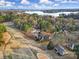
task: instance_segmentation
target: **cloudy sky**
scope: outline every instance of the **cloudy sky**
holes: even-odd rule
[[[5,9],[3,8],[8,9],[12,9],[10,8],[15,9],[60,9],[63,8],[61,9],[69,8],[67,9],[72,8],[79,8],[79,0],[0,0],[0,9]]]

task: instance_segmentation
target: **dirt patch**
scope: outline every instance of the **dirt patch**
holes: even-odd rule
[[[3,34],[2,32],[3,38],[2,39],[3,43],[0,47],[0,51],[2,51],[4,47],[5,44],[7,44],[11,37],[9,33],[8,32],[4,32]]]
[[[38,59],[49,59],[48,56],[42,53],[38,53],[37,55]]]
[[[6,43],[4,44],[8,43],[9,39],[10,41],[11,36],[8,32],[4,32],[3,35],[3,41]]]

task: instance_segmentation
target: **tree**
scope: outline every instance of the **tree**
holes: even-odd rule
[[[0,22],[1,22],[5,21],[4,16],[0,16]]]
[[[52,41],[50,39],[48,46],[47,44],[47,49],[50,50],[54,48],[54,45]]]
[[[76,25],[74,19],[70,18],[68,19],[69,21],[67,24],[67,28],[68,26],[69,31],[75,31],[76,29]]]
[[[6,27],[4,25],[0,24],[0,45],[4,43],[2,39],[3,37],[2,33],[5,32],[6,32]]]
[[[66,43],[66,39],[64,33],[62,32],[58,33],[60,32],[56,32],[52,34],[51,37],[51,41],[50,39],[48,46],[46,47],[50,50],[54,48],[54,46],[58,44],[63,45]]]
[[[49,21],[43,20],[39,20],[38,24],[40,25],[42,31],[45,31],[50,32],[48,31],[52,32],[49,30],[52,30],[52,25]]]
[[[30,23],[25,23],[23,26],[23,31],[27,31],[26,32],[33,27],[32,26]]]
[[[3,37],[2,33],[0,33],[0,46],[4,43],[2,39]]]
[[[0,24],[0,33],[6,32],[6,27],[4,25]]]
[[[5,21],[13,21],[16,17],[17,19],[17,16],[11,12],[7,12],[4,16]]]
[[[79,45],[75,45],[74,50],[75,54],[76,52],[77,58],[78,59],[79,59]]]

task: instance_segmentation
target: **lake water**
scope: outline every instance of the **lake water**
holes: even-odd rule
[[[32,14],[37,13],[35,14],[42,15],[50,15],[56,17],[60,15],[58,14],[67,14],[65,15],[72,13],[79,13],[77,12],[64,12],[52,13],[45,13],[41,11],[25,11],[25,13]]]

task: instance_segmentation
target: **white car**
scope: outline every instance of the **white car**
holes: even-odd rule
[[[66,54],[68,54],[68,52],[64,49],[65,48],[60,45],[58,45],[54,47],[55,50],[57,54],[61,55],[62,56]]]

